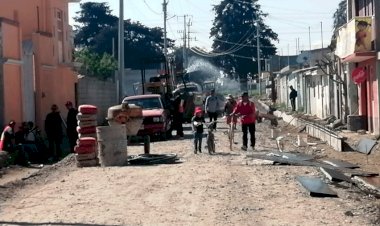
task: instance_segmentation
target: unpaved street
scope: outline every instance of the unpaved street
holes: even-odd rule
[[[54,166],[46,167],[27,179],[0,187],[0,224],[16,225],[26,223],[30,224],[75,225],[79,224],[90,225],[356,225],[372,225],[379,223],[377,206],[379,202],[372,197],[358,192],[353,188],[342,186],[333,188],[338,194],[339,198],[311,198],[294,178],[299,175],[314,175],[322,177],[317,168],[305,167],[264,165],[260,162],[246,158],[246,153],[239,150],[240,144],[236,145],[234,152],[229,151],[226,137],[223,133],[225,125],[221,125],[216,134],[217,142],[217,155],[211,156],[205,153],[193,155],[191,139],[152,143],[152,153],[176,153],[183,159],[182,163],[170,165],[82,168],[76,168],[71,156]],[[275,150],[275,142],[269,139],[268,123],[260,123],[257,129],[257,151]],[[142,146],[132,146],[128,149],[130,154],[137,154],[143,151]],[[338,155],[325,147],[324,155],[331,153]],[[241,134],[237,132],[236,139],[239,143]],[[289,150],[295,150],[294,146],[288,145]],[[191,137],[187,130],[187,138]]]

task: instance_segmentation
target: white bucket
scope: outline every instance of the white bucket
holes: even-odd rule
[[[112,140],[127,139],[126,126],[127,125],[121,124],[115,124],[117,125],[107,126],[100,126],[96,127],[97,139],[99,141],[107,141]]]
[[[97,127],[98,147],[98,153],[101,166],[105,167],[106,166],[123,166],[127,164],[127,145],[128,141],[127,140],[126,129],[125,125],[115,125],[113,126],[107,126]]]

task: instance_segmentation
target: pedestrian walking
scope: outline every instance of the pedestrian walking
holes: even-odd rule
[[[209,97],[208,95],[205,102],[205,109],[209,117],[210,121],[210,123],[213,121],[217,121],[218,112],[217,112],[219,108],[219,105],[217,96],[215,94],[215,89],[211,90]]]
[[[295,102],[297,95],[297,91],[292,87],[294,86],[291,86],[289,87],[291,91],[289,95],[289,98],[291,103],[292,111],[295,111],[296,107],[296,102]]]
[[[197,154],[197,152],[201,153],[202,151],[202,142],[203,134],[204,130],[203,125],[205,122],[202,109],[199,107],[198,106],[195,110],[194,116],[193,116],[191,121],[192,125],[192,129],[194,136],[194,153]]]
[[[224,107],[224,111],[226,118],[226,122],[229,126],[232,122],[233,124],[233,128],[236,129],[237,119],[237,117],[235,116],[231,116],[231,115],[233,111],[236,106],[237,103],[233,96],[230,94],[229,93],[226,99],[227,100]]]
[[[48,139],[49,145],[49,157],[51,158],[55,161],[59,160],[60,157],[62,157],[62,153],[61,146],[63,136],[62,125],[62,118],[59,111],[58,110],[58,106],[54,103],[51,107],[51,112],[46,116],[45,123],[45,131]]]
[[[75,108],[74,107],[72,102],[71,101],[67,101],[65,105],[68,110],[67,118],[67,122],[66,123],[67,127],[66,129],[68,138],[70,145],[70,152],[73,153],[74,153],[74,147],[76,146],[76,142],[78,138],[77,125],[78,127],[77,119],[76,117],[78,113],[78,110]]]
[[[238,102],[231,116],[239,116],[241,119],[242,128],[243,136],[243,145],[241,148],[242,150],[247,151],[248,137],[248,131],[250,134],[250,143],[253,150],[254,150],[255,146],[255,130],[256,114],[256,110],[255,105],[251,100],[250,102],[248,92],[244,92],[241,96],[242,99]]]

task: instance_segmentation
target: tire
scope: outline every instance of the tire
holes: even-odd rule
[[[172,128],[170,129],[166,132],[166,137],[167,139],[171,139],[172,137],[172,133],[173,129]]]

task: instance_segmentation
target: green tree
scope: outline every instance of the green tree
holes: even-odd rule
[[[104,80],[108,79],[113,77],[114,73],[117,68],[117,63],[115,59],[110,55],[106,53],[101,54],[101,55],[91,51],[89,48],[84,48],[74,53],[75,62],[81,65],[77,69],[78,73],[97,78]]]
[[[333,15],[333,26],[334,30],[336,30],[340,27],[347,23],[347,2],[346,0],[342,0],[339,4],[337,9],[336,11]]]
[[[336,45],[338,29],[342,26],[347,23],[347,2],[346,0],[342,0],[339,4],[337,9],[333,15],[333,29],[334,31],[332,36],[331,41],[329,48],[334,51],[336,49]]]
[[[213,8],[216,14],[210,34],[214,40],[213,45],[213,52],[216,53],[225,54],[217,57],[216,63],[223,67],[230,75],[235,73],[241,78],[245,78],[249,72],[254,73],[258,72],[257,61],[253,62],[253,59],[257,59],[257,49],[256,34],[258,29],[257,24],[259,25],[260,51],[261,59],[267,58],[267,57],[276,53],[276,48],[271,42],[277,40],[277,34],[265,24],[263,19],[268,15],[263,13],[257,0],[242,0],[238,1],[234,0],[223,0]]]
[[[91,51],[100,54],[106,53],[118,56],[118,18],[111,15],[111,11],[106,3],[85,3],[81,5],[81,11],[78,12],[78,16],[73,19],[82,25],[77,27],[76,42],[76,46],[85,46],[89,47]],[[153,28],[150,28],[138,22],[134,22],[130,20],[125,20],[125,67],[130,68],[138,69],[143,66],[148,67],[153,64],[143,65],[143,62],[151,61],[158,58],[163,59],[163,38],[164,36],[162,28],[157,27]],[[170,48],[174,46],[174,41],[169,39],[168,40],[168,47]],[[113,52],[113,42],[115,48]]]
[[[76,22],[82,25],[75,25],[75,29],[76,33],[74,38],[74,42],[76,46],[90,46],[94,44],[93,39],[99,32],[106,28],[112,27],[118,24],[118,18],[110,14],[112,13],[107,3],[86,2],[80,4],[81,10],[78,12],[76,12],[77,16],[73,18]]]

